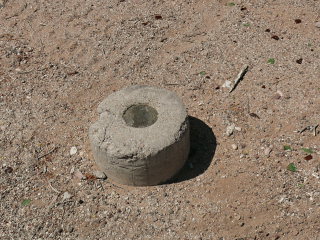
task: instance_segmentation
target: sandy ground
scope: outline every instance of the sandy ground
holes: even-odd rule
[[[90,0],[56,1],[34,0],[0,0],[0,191],[0,235],[0,239],[183,239],[245,240],[258,239],[320,239],[320,126],[315,128],[320,122],[320,27],[320,2],[316,0],[245,0],[241,1],[209,0],[148,1],[136,0]],[[116,185],[109,180],[96,179],[93,174],[96,169],[88,141],[88,126],[98,118],[96,107],[109,93],[133,84],[141,84],[163,87],[177,93],[185,103],[192,118],[192,149],[188,162],[180,174],[169,183],[153,187],[129,187]],[[245,64],[250,67],[247,73],[232,94],[226,86],[227,80],[232,82]]]

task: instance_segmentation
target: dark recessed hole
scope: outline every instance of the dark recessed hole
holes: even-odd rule
[[[138,105],[133,105],[126,109],[126,110],[123,115],[123,118],[127,125],[133,127],[138,128],[142,128],[147,127],[152,125],[157,121],[158,117],[158,112],[152,107],[146,104],[136,104]]]

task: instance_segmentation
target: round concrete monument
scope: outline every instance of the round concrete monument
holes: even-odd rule
[[[109,178],[121,184],[140,186],[154,185],[162,183],[173,177],[183,166],[188,157],[190,145],[189,126],[188,116],[185,106],[176,94],[168,90],[147,86],[132,86],[111,94],[98,106],[99,118],[89,129],[89,136],[95,161],[102,171],[106,173]]]

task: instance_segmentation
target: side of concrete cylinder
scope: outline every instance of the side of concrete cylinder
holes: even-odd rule
[[[98,146],[92,146],[94,158],[97,164],[107,175],[111,179],[118,183],[126,185],[143,186],[151,186],[163,183],[171,178],[178,173],[185,163],[188,157],[190,148],[190,137],[189,122],[187,118],[182,127],[178,137],[175,142],[158,152],[143,159],[140,159],[139,165],[136,165],[134,161],[122,159],[114,158],[114,156],[110,156],[107,152],[103,150]]]

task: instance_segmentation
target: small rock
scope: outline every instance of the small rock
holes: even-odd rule
[[[241,131],[242,130],[241,127],[235,127],[236,132],[237,131]]]
[[[320,28],[320,21],[319,21],[315,23],[315,26],[318,28]]]
[[[77,149],[74,145],[72,148],[71,146],[70,153],[71,156],[77,153]]]
[[[13,172],[13,168],[9,166],[5,168],[4,172],[7,174],[9,174]]]
[[[237,150],[238,148],[239,147],[235,144],[233,144],[231,145],[233,150]]]
[[[63,197],[63,201],[71,198],[73,196],[68,192],[64,192]]]
[[[235,125],[233,124],[232,124],[228,126],[226,130],[226,136],[231,136],[233,133],[235,129]]]
[[[105,173],[101,171],[94,171],[93,174],[97,179],[106,179],[107,177]]]
[[[268,147],[264,150],[264,154],[267,156],[269,156],[272,150],[272,148]]]
[[[279,95],[278,93],[274,95],[273,98],[276,99],[280,99],[281,98],[280,93]]]
[[[283,97],[284,95],[282,91],[278,90],[277,91],[276,93],[280,95],[280,97]]]
[[[228,80],[226,81],[225,82],[222,86],[222,87],[231,89],[231,83],[232,85],[231,81]]]
[[[74,176],[80,180],[85,180],[86,179],[85,175],[82,174],[80,170],[76,169],[74,172]]]

